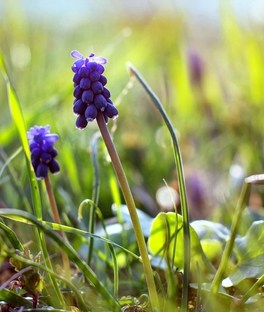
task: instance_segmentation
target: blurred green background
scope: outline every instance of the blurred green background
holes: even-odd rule
[[[75,117],[72,112],[73,90],[70,52],[76,49],[86,56],[93,52],[108,59],[105,74],[109,80],[107,86],[119,111],[117,122],[109,121],[109,128],[115,127],[114,140],[138,206],[151,215],[164,208],[156,200],[156,191],[165,184],[164,180],[177,191],[177,180],[170,139],[159,114],[138,82],[130,79],[125,62],[131,62],[140,72],[162,102],[178,134],[185,170],[191,215],[191,219],[210,218],[219,206],[226,206],[233,194],[237,194],[244,176],[263,172],[264,152],[263,148],[264,88],[264,37],[264,7],[260,1],[199,1],[199,4],[193,1],[97,1],[36,1],[0,0],[0,45],[6,60],[9,73],[20,101],[28,128],[34,125],[51,125],[51,131],[59,134],[59,141],[55,144],[59,152],[58,160],[61,165],[61,174],[51,178],[60,210],[64,211],[77,209],[81,201],[92,196],[93,168],[90,159],[90,139],[97,130],[96,122],[92,123],[82,132],[75,128]],[[21,208],[21,189],[30,197],[24,157],[21,152],[10,161],[8,168],[3,167],[21,145],[9,112],[4,80],[0,77],[0,171],[0,198],[2,206]],[[112,195],[109,189],[109,177],[112,170],[100,148],[99,156],[101,176],[101,188],[99,206],[107,217],[111,216]],[[255,187],[252,194],[250,205],[262,213],[262,187]]]

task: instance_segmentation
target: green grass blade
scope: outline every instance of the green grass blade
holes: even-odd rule
[[[185,180],[184,176],[182,160],[177,138],[171,122],[158,98],[151,89],[146,82],[141,76],[137,70],[129,63],[127,65],[130,72],[133,76],[135,76],[150,97],[153,103],[160,113],[170,133],[173,145],[177,173],[178,175],[179,189],[181,201],[181,206],[183,219],[184,239],[184,265],[183,288],[183,294],[182,307],[183,311],[188,309],[188,288],[190,276],[190,237],[189,216],[187,198]]]
[[[22,145],[26,158],[26,162],[30,179],[30,183],[31,187],[33,201],[34,213],[38,219],[42,219],[41,203],[40,201],[39,190],[38,186],[33,169],[30,163],[30,153],[27,136],[26,135],[26,128],[24,119],[22,111],[17,96],[9,78],[2,53],[0,52],[0,68],[4,77],[6,84],[9,106],[11,114],[19,136],[21,141]]]
[[[73,234],[84,236],[90,236],[94,238],[94,239],[98,239],[101,240],[107,244],[110,244],[119,248],[134,258],[139,261],[141,261],[141,258],[137,255],[128,249],[114,242],[109,239],[89,232],[77,228],[69,227],[71,226],[59,225],[60,224],[44,221],[39,221],[43,226],[47,226],[51,228],[53,230],[57,231],[61,230],[61,231]],[[21,211],[16,209],[0,209],[0,215],[1,215],[6,218],[19,222],[30,225],[34,225],[35,223],[30,221],[32,220],[27,217],[25,217],[24,212]],[[86,239],[84,238],[82,242],[87,243]]]
[[[130,255],[134,258],[139,261],[141,261],[140,257],[128,249],[104,237],[82,230],[65,225],[62,225],[55,223],[44,221],[38,221],[45,226],[49,226],[52,230],[59,231],[67,232],[73,234],[85,236],[90,236],[97,239],[101,240],[107,244],[110,244],[119,248]],[[31,221],[31,219],[25,216],[23,212],[21,210],[13,209],[0,209],[0,214],[1,216],[14,221],[20,222],[25,224],[34,225],[35,223]],[[83,243],[87,243],[86,239],[83,239]],[[27,214],[27,216],[31,216],[29,215]]]
[[[5,163],[2,167],[0,171],[0,177],[1,177],[5,169],[6,168],[7,168],[11,161],[21,152],[22,148],[20,147],[7,159],[6,159]],[[4,156],[1,153],[2,152],[0,148],[0,154],[2,156]],[[1,157],[3,158],[5,157],[3,157]]]
[[[114,287],[114,297],[116,298],[118,297],[119,281],[119,276],[118,272],[119,272],[118,268],[118,264],[116,254],[112,244],[108,244],[109,248],[112,255],[113,263],[114,275],[114,279],[113,283]]]
[[[28,308],[32,308],[32,303],[28,300],[25,299],[19,295],[15,294],[15,293],[8,290],[8,289],[2,288],[4,289],[0,289],[0,300],[13,305],[14,306],[22,306]]]
[[[5,233],[7,238],[8,238],[14,249],[19,249],[17,250],[23,251],[24,249],[23,245],[21,243],[17,237],[13,230],[10,229],[10,228],[0,221],[0,227]]]
[[[121,311],[120,307],[118,303],[105,287],[98,279],[96,275],[92,270],[87,264],[86,262],[81,259],[78,253],[74,250],[70,244],[66,243],[62,237],[57,233],[52,230],[48,227],[44,225],[38,220],[33,216],[25,212],[19,210],[11,209],[0,209],[0,216],[5,217],[3,216],[11,215],[15,216],[16,215],[22,218],[29,220],[31,223],[36,225],[41,231],[47,235],[60,246],[60,248],[64,250],[67,254],[70,260],[76,264],[79,269],[84,275],[89,282],[95,287],[97,291],[108,303],[111,308],[115,311]]]
[[[0,159],[2,159],[4,163],[4,164],[0,172],[0,179],[5,169],[7,171],[13,185],[15,191],[19,197],[20,201],[23,205],[21,208],[23,207],[26,211],[31,212],[31,206],[27,197],[22,187],[17,178],[16,172],[15,171],[11,163],[12,160],[22,151],[22,147],[20,147],[8,158],[3,149],[0,146]]]
[[[40,196],[39,189],[33,168],[32,168],[30,160],[30,153],[28,141],[26,134],[26,128],[24,119],[21,107],[17,96],[9,78],[6,68],[3,55],[0,49],[0,68],[5,79],[8,97],[10,112],[17,130],[19,136],[21,141],[25,156],[27,168],[30,180],[30,184],[33,202],[33,208],[35,216],[38,220],[42,220],[42,212]],[[36,229],[35,234],[38,244],[41,248],[48,265],[51,268],[50,260],[49,259],[43,234],[42,232]],[[59,307],[63,305],[63,301],[57,285],[55,280],[51,280],[52,284]]]

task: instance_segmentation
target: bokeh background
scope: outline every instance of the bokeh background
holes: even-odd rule
[[[138,207],[153,216],[159,211],[173,209],[166,190],[157,198],[157,191],[167,183],[175,192],[175,203],[179,204],[177,196],[177,180],[170,138],[159,114],[140,84],[129,76],[125,63],[131,62],[139,71],[162,102],[177,132],[182,153],[189,200],[191,219],[212,218],[221,222],[235,204],[243,178],[248,175],[263,172],[264,162],[263,128],[264,124],[264,37],[264,5],[262,1],[172,1],[136,0],[132,1],[104,0],[97,1],[81,0],[72,1],[0,0],[0,45],[6,60],[9,73],[22,107],[27,127],[50,124],[52,131],[58,133],[60,138],[56,146],[59,152],[58,159],[61,165],[61,174],[51,178],[60,210],[76,210],[83,199],[92,197],[93,169],[90,159],[90,139],[97,130],[96,122],[92,123],[82,132],[75,128],[75,117],[72,112],[73,92],[70,51],[77,50],[86,56],[93,52],[108,59],[105,74],[109,80],[107,86],[119,111],[119,117],[115,122],[109,121],[109,128],[114,130],[113,137],[130,184]],[[1,206],[21,208],[21,189],[17,189],[16,179],[24,192],[29,195],[28,183],[23,152],[14,155],[21,145],[9,112],[4,79],[0,78],[0,171],[0,194]],[[112,170],[101,148],[99,154],[101,178],[101,188],[99,206],[107,218],[112,216],[111,208],[113,197],[109,187]],[[261,215],[263,191],[260,185],[251,190],[250,207]]]

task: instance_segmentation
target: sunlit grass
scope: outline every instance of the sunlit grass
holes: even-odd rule
[[[90,199],[100,208],[99,229],[103,218],[111,224],[123,223],[122,206],[124,200],[105,150],[99,139],[93,146],[91,140],[97,129],[92,123],[83,133],[75,129],[75,118],[72,112],[72,79],[70,50],[77,49],[88,55],[92,51],[107,58],[106,72],[113,101],[117,103],[120,118],[108,125],[129,181],[137,206],[153,217],[162,209],[155,199],[156,192],[165,182],[184,197],[184,179],[175,168],[174,159],[169,136],[157,110],[153,107],[148,95],[139,84],[129,76],[126,66],[127,60],[135,65],[163,104],[179,140],[185,172],[190,219],[209,218],[230,228],[242,181],[246,175],[262,172],[264,160],[263,137],[264,98],[263,87],[264,42],[261,29],[254,25],[247,27],[238,23],[232,13],[223,9],[221,17],[221,28],[215,37],[209,40],[189,28],[183,16],[166,15],[160,12],[148,16],[112,19],[100,25],[94,21],[81,22],[68,29],[54,29],[47,25],[28,21],[18,6],[0,21],[0,25],[5,31],[0,33],[0,44],[6,63],[6,70],[2,58],[1,65],[4,79],[0,80],[0,208],[16,208],[14,217],[9,209],[0,211],[5,221],[1,227],[6,236],[0,249],[0,261],[6,255],[12,255],[13,249],[21,249],[22,244],[29,244],[35,254],[42,249],[44,260],[55,257],[63,249],[78,266],[83,275],[94,284],[102,297],[110,302],[111,308],[118,310],[119,292],[139,296],[147,291],[142,278],[143,273],[132,228],[116,229],[121,245],[113,243],[113,236],[104,238],[92,233],[97,229],[91,216],[95,216]],[[34,124],[49,125],[59,136],[57,148],[59,152],[58,158],[63,174],[53,177],[52,184],[64,226],[53,225],[50,209],[43,184],[36,181],[29,163],[29,154],[25,131]],[[255,249],[250,259],[229,259],[231,250],[226,258],[213,292],[219,296],[223,309],[235,298],[223,292],[220,283],[231,272],[232,281],[238,281],[238,270],[248,277],[243,269],[244,261],[248,261],[252,267],[257,267],[262,259]],[[235,231],[244,236],[254,219],[263,219],[263,188],[254,185],[248,208],[240,207],[245,210]],[[199,293],[210,292],[212,276],[199,274],[207,244],[199,237],[203,251],[199,250],[199,270],[191,273],[192,289],[199,289]],[[76,293],[75,285],[71,288],[70,282],[60,281],[49,263],[45,267],[38,265],[54,281],[57,308],[67,308],[58,288],[64,283]],[[155,275],[164,306],[168,307],[171,303],[166,298],[166,287],[162,276]],[[195,69],[190,57],[191,52],[200,60],[201,76],[196,81],[191,78]],[[239,288],[243,305],[260,284],[256,283],[247,288],[247,293]],[[244,250],[241,241],[247,237],[237,237],[231,236],[235,245],[235,257]],[[181,278],[168,252],[166,261],[172,266],[166,276]],[[78,287],[88,287],[85,283],[77,286],[78,307],[84,311],[87,298],[78,297]],[[231,176],[230,169],[233,164],[243,169],[243,176]],[[70,244],[62,241],[55,233],[60,229],[67,234]],[[184,306],[188,303],[187,292],[189,275],[183,284],[185,289]],[[82,203],[85,221],[78,218],[78,209]],[[6,299],[9,295],[0,289],[0,299]],[[263,278],[262,266],[254,278]],[[257,230],[253,227],[249,241],[251,242]],[[173,287],[173,277],[170,281],[170,292],[177,291]],[[31,219],[35,226],[25,232]],[[169,229],[165,228],[167,238],[171,239]],[[29,241],[32,235],[37,235],[37,240]],[[183,199],[181,203],[183,209],[187,209]],[[180,201],[175,203],[180,212]],[[118,211],[112,210],[113,202]],[[217,238],[219,243],[224,244],[223,240]],[[134,260],[140,268],[134,267]],[[202,285],[206,278],[207,285]],[[192,183],[194,177],[199,179]]]

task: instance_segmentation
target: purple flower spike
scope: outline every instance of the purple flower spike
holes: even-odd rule
[[[73,112],[78,116],[76,122],[76,127],[81,130],[85,128],[89,122],[93,121],[97,116],[99,111],[103,113],[106,123],[109,117],[110,118],[114,119],[118,117],[118,112],[112,103],[110,97],[111,95],[109,90],[104,87],[107,83],[107,78],[103,74],[105,69],[103,65],[107,63],[107,60],[101,56],[95,56],[94,53],[90,53],[88,57],[84,58],[82,54],[75,50],[71,52],[71,56],[76,59],[72,66],[72,70],[74,74],[73,80],[74,84],[74,89],[73,94],[75,98],[73,108]]]
[[[58,135],[50,133],[50,125],[43,126],[45,127],[39,126],[35,126],[31,128],[27,133],[27,137],[28,137],[31,154],[31,160],[37,179],[44,179],[48,175],[48,171],[52,164],[55,160],[53,159],[57,156],[57,152],[53,146],[58,139]],[[50,169],[51,172],[54,173],[53,170]]]

